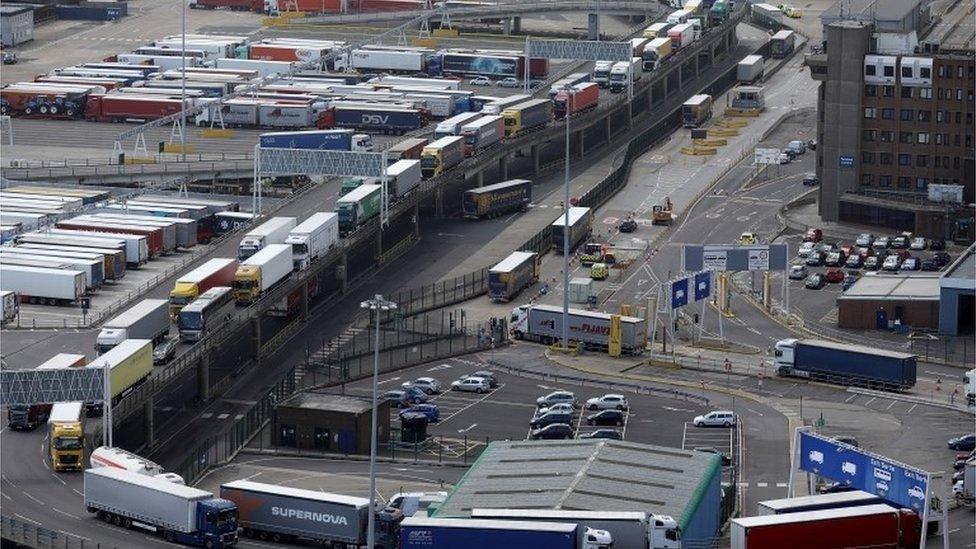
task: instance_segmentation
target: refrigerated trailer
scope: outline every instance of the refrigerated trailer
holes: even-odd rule
[[[116,213],[113,209],[110,213],[98,213],[90,214],[89,218],[96,219],[114,220],[123,223],[160,227],[164,229],[164,234],[168,231],[167,227],[171,227],[175,237],[175,243],[178,248],[188,249],[198,244],[198,222],[193,219],[175,217],[163,218],[157,216],[147,215]]]
[[[126,265],[130,268],[138,268],[150,259],[148,239],[142,235],[122,233],[109,233],[105,232],[52,228],[40,233],[32,233],[32,235],[38,235],[57,241],[52,243],[59,243],[70,240],[81,242],[80,246],[110,248],[119,247],[125,255]],[[29,239],[18,237],[18,242],[25,241],[31,242],[39,239],[34,236]],[[29,235],[20,235],[24,237]]]
[[[489,269],[488,292],[489,298],[493,301],[507,302],[519,294],[522,290],[538,281],[540,274],[540,260],[537,253],[531,252],[516,251],[500,262]]]
[[[31,254],[24,250],[19,250],[14,247],[0,247],[0,260],[6,264],[79,271],[84,272],[86,288],[90,292],[97,291],[104,282],[104,263],[102,259],[85,259],[61,257],[55,257]]]
[[[96,350],[100,353],[105,353],[126,340],[135,339],[151,340],[154,345],[164,339],[170,328],[170,321],[168,300],[162,299],[144,299],[124,312],[104,323],[96,339]]]
[[[297,219],[293,217],[276,217],[270,219],[264,223],[245,234],[240,243],[238,250],[238,259],[243,260],[253,255],[268,245],[283,243],[291,230],[295,228]]]
[[[562,333],[563,312],[562,307],[544,305],[519,306],[512,311],[512,332],[516,339],[524,339],[550,344],[560,340]],[[606,349],[609,345],[612,320],[612,315],[600,312],[570,309],[568,322],[570,340],[601,349]],[[620,315],[621,347],[624,353],[641,354],[645,348],[648,340],[645,319]]]
[[[241,261],[235,274],[233,286],[237,303],[243,305],[253,303],[275,286],[286,280],[293,269],[292,250],[291,245],[281,244],[269,244],[253,255]]]
[[[316,212],[289,232],[284,242],[292,247],[293,270],[303,270],[308,268],[310,264],[322,256],[338,242],[339,238],[338,215],[332,212]]]
[[[562,214],[551,223],[551,239],[552,245],[558,253],[564,253],[564,239],[568,239],[568,249],[571,253],[578,244],[592,232],[593,212],[591,208],[581,207],[569,207],[567,224],[567,214]],[[568,223],[568,231],[566,228]]]
[[[503,139],[505,130],[504,120],[501,116],[495,115],[487,115],[480,118],[461,127],[460,134],[464,140],[464,152],[465,156],[473,156],[481,151],[494,145]]]
[[[86,278],[84,273],[80,271],[25,266],[0,263],[0,278],[2,278],[3,289],[15,292],[20,296],[20,301],[35,304],[62,305],[74,305],[79,298],[86,294]]]

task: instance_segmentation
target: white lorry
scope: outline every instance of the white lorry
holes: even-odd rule
[[[641,79],[642,73],[642,60],[638,56],[629,61],[623,61],[615,63],[610,71],[609,82],[610,91],[613,93],[620,93],[629,88],[632,84]]]
[[[339,238],[338,225],[338,215],[332,212],[319,212],[314,214],[290,231],[284,242],[292,247],[292,254],[294,270],[304,270],[314,261],[323,255],[337,243]]]
[[[240,243],[238,250],[238,258],[242,260],[247,259],[265,247],[272,244],[282,244],[290,232],[295,228],[297,220],[293,217],[274,217],[245,234]]]
[[[78,271],[4,264],[0,264],[0,276],[4,289],[15,292],[20,295],[20,300],[32,303],[55,305],[56,304],[73,304],[81,297],[85,295],[86,289],[86,278],[84,272]]]
[[[541,342],[547,344],[559,341],[562,336],[563,311],[561,307],[546,305],[523,305],[513,309],[511,317],[511,331],[515,338]],[[569,339],[595,348],[607,348],[609,344],[612,315],[599,312],[574,309],[569,309],[568,330]],[[641,354],[647,345],[647,331],[644,319],[636,317],[620,316],[621,348],[624,353]]]
[[[610,74],[614,64],[614,61],[597,61],[594,66],[593,81],[597,83],[600,88],[608,88],[610,83]]]
[[[178,474],[165,472],[161,466],[156,463],[120,448],[101,446],[92,451],[90,457],[91,467],[111,467],[168,481],[177,484],[185,484],[184,479]]]
[[[472,519],[561,522],[576,523],[593,530],[610,532],[615,547],[635,549],[678,549],[682,547],[679,527],[677,522],[673,517],[644,512],[598,511],[570,510],[474,508],[471,512]]]
[[[271,288],[285,280],[293,269],[292,246],[284,244],[270,244],[246,260],[241,261],[234,278],[233,287],[237,303],[243,305],[249,305],[261,297]]]
[[[154,345],[163,339],[168,334],[170,327],[169,301],[165,299],[145,299],[104,324],[96,339],[96,349],[99,354],[106,352],[127,339],[144,339],[151,340]]]

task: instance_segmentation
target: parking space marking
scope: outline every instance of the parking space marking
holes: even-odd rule
[[[581,408],[575,422],[574,438],[578,438],[580,429],[582,422],[584,413]],[[574,416],[577,412],[574,407]]]
[[[856,394],[857,393],[853,394],[845,400],[845,403],[849,403],[855,399],[856,399],[858,395]]]
[[[907,413],[909,414],[917,407],[917,403],[915,404],[914,404],[908,409]]]
[[[469,431],[478,425],[477,423],[474,423],[469,426],[465,428],[456,430],[459,433],[465,433]]]
[[[494,395],[505,387],[505,384],[501,384],[496,388],[486,393],[480,398],[463,407],[457,411],[450,415],[445,418],[441,419],[440,424],[443,424],[464,411]]]
[[[624,412],[624,417],[623,424],[621,432],[621,439],[625,440],[626,438],[626,430],[630,413],[629,409]]]

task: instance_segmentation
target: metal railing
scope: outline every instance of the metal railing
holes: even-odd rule
[[[98,544],[89,540],[86,545],[86,538],[56,530],[48,529],[35,522],[3,514],[0,518],[0,536],[4,541],[8,540],[18,545],[35,549],[97,549],[109,549],[109,546]]]

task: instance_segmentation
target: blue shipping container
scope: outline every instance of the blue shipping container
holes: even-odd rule
[[[497,549],[501,547],[543,549],[577,549],[576,524],[563,524],[564,528],[556,530],[504,529],[489,528],[453,527],[434,525],[401,525],[400,533],[400,549]],[[457,519],[428,519],[429,522],[451,522]],[[472,522],[465,520],[458,520],[458,522]]]
[[[423,126],[426,122],[420,111],[405,109],[395,109],[385,110],[379,107],[371,109],[338,108],[333,111],[334,119],[334,125],[338,127],[356,128],[402,132],[417,129]]]
[[[900,389],[908,389],[916,384],[916,357],[912,355],[852,345],[836,344],[828,342],[797,341],[794,353],[794,369],[809,372],[815,376],[836,376],[852,383],[863,384],[877,383]]]
[[[74,20],[111,21],[120,19],[127,14],[127,2],[114,2],[105,4],[58,5],[55,9],[57,19]]]
[[[260,134],[260,147],[265,148],[283,148],[313,150],[350,150],[353,131],[344,129],[337,130],[319,130],[288,132],[279,132]]]

